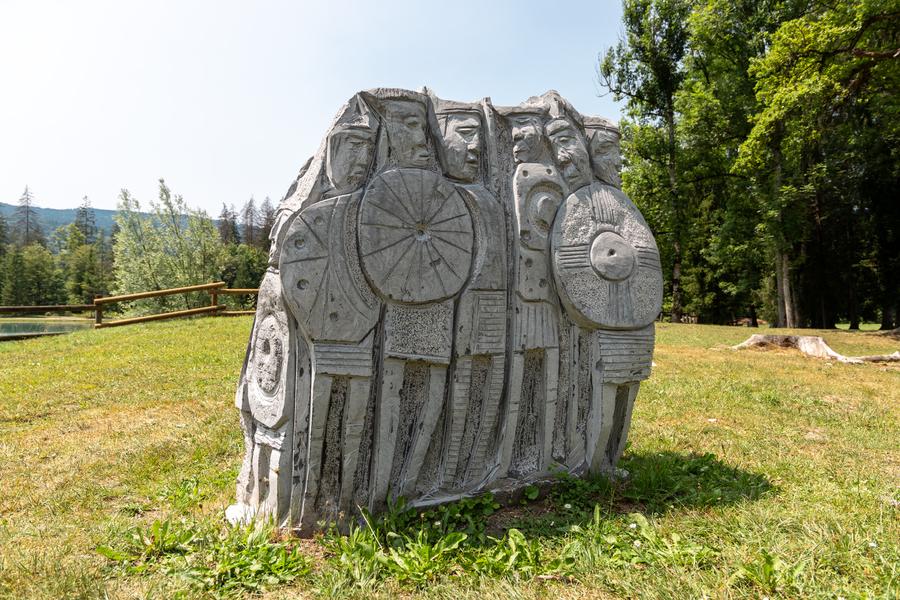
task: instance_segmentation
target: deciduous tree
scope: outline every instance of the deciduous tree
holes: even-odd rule
[[[645,162],[648,170],[662,169],[666,177],[664,186],[655,174],[649,173],[646,178],[632,178],[632,182],[643,181],[652,187],[646,191],[630,190],[636,198],[652,198],[667,205],[665,229],[661,234],[669,242],[671,277],[671,314],[674,321],[680,320],[683,306],[681,284],[686,228],[686,199],[681,189],[679,151],[676,135],[676,96],[685,77],[683,61],[688,48],[687,21],[692,5],[688,0],[625,0],[623,4],[624,36],[617,45],[601,56],[598,71],[600,82],[615,98],[627,100],[627,114],[641,130],[632,140],[633,157]]]
[[[115,218],[119,226],[114,247],[115,273],[115,290],[120,293],[126,293],[188,286],[217,280],[221,270],[223,246],[213,223],[203,211],[190,209],[181,196],[173,195],[163,180],[159,181],[159,199],[151,204],[152,214],[141,214],[139,202],[125,189],[120,195],[119,212]],[[192,308],[204,304],[209,298],[204,294],[171,296],[150,302],[151,308],[167,307]]]

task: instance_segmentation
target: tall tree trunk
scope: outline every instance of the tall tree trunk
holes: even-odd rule
[[[683,315],[682,301],[681,278],[682,256],[680,240],[675,240],[673,247],[672,284],[672,299],[671,322],[680,322]]]
[[[817,297],[817,306],[811,310],[808,326],[823,328],[834,328],[835,295],[832,291],[832,282],[836,274],[827,272],[830,258],[836,257],[834,240],[830,239],[823,223],[823,206],[826,200],[817,183],[811,199],[811,210],[814,228],[814,239],[812,245],[811,258],[804,261],[804,271],[808,274],[804,281],[808,284],[802,291],[806,292],[811,286]],[[810,171],[815,163],[815,159],[822,160],[822,151],[817,145],[812,151],[812,156],[804,159],[802,166],[804,172]],[[839,253],[846,266],[838,268],[838,274],[848,274],[852,269],[848,267],[853,261],[847,250]],[[804,293],[802,298],[804,307],[810,306],[808,294]]]
[[[859,297],[856,290],[857,279],[856,274],[856,267],[855,260],[847,274],[847,309],[850,319],[850,329],[858,330],[860,321],[859,312]],[[852,237],[850,241],[851,245],[855,241]]]
[[[784,327],[793,328],[797,328],[797,313],[795,297],[791,280],[790,263],[790,259],[786,251],[782,251],[780,262],[782,270],[782,282],[785,320]]]
[[[849,322],[849,330],[858,330],[860,323],[859,303],[857,293],[857,257],[856,228],[851,213],[846,230],[847,247],[852,256],[847,281],[847,299]]]
[[[790,273],[790,265],[788,237],[785,233],[785,225],[783,212],[780,206],[779,197],[781,193],[783,171],[781,145],[781,140],[784,130],[784,124],[780,122],[776,124],[775,133],[771,142],[773,159],[772,196],[775,205],[779,206],[777,219],[779,228],[775,238],[777,302],[778,306],[778,322],[775,326],[791,328],[796,327],[796,307]]]
[[[900,275],[900,236],[892,233],[887,226],[875,227],[877,246],[875,257],[876,270],[879,282],[879,302],[881,310],[881,330],[891,330],[900,325]],[[897,223],[900,215],[900,205],[895,202],[873,202],[875,209],[874,218],[882,223]],[[884,199],[892,197],[886,186],[876,188],[874,193],[883,193]]]
[[[683,314],[683,306],[681,282],[681,274],[683,257],[682,236],[683,223],[681,203],[677,183],[677,174],[674,106],[671,97],[665,118],[668,141],[667,155],[668,153],[667,168],[673,214],[673,223],[672,230],[673,240],[672,303],[671,318],[672,322],[680,322]]]
[[[882,305],[882,309],[880,330],[884,331],[893,330],[895,322],[894,317],[894,312],[895,308],[892,304],[892,301],[885,301]]]
[[[776,304],[777,314],[774,326],[778,328],[786,327],[785,303],[784,288],[783,281],[782,254],[779,250],[775,255],[776,300]]]
[[[750,319],[750,327],[758,328],[758,320],[757,313],[755,305],[751,303],[749,307]]]
[[[851,272],[848,282],[848,301],[849,323],[849,330],[858,330],[860,323],[859,307],[857,298],[855,278]]]

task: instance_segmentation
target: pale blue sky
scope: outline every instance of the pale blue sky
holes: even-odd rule
[[[27,183],[42,207],[73,207],[87,194],[96,208],[114,208],[119,190],[125,186],[145,204],[156,195],[156,180],[161,177],[191,205],[217,215],[223,202],[239,205],[252,195],[259,200],[268,195],[277,203],[305,159],[314,152],[336,109],[357,90],[380,86],[416,88],[426,84],[447,99],[472,100],[489,95],[496,104],[514,104],[554,87],[584,113],[619,118],[619,109],[609,96],[599,98],[595,72],[596,54],[616,42],[622,25],[620,0],[562,3],[469,1],[441,2],[328,0],[323,2],[178,0],[154,1],[79,1],[0,0],[0,201],[15,203]]]

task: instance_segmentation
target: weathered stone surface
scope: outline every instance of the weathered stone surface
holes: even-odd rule
[[[389,170],[376,177],[367,190],[360,209],[359,233],[361,260],[367,279],[382,299],[390,302],[420,304],[435,302],[456,296],[468,279],[471,269],[474,240],[471,214],[459,191],[447,180],[432,171],[406,168]]]
[[[661,307],[662,282],[656,243],[640,212],[620,189],[619,132],[609,120],[582,116],[554,91],[512,107],[494,107],[489,99],[469,103],[441,100],[426,90],[377,89],[358,93],[338,112],[317,153],[303,166],[278,209],[268,271],[262,283],[256,317],[237,394],[246,451],[238,483],[238,502],[226,512],[231,521],[272,516],[283,526],[310,533],[326,521],[345,526],[364,508],[378,511],[400,495],[418,507],[492,490],[507,494],[558,472],[612,472],[623,450],[640,381],[650,376],[655,320]]]
[[[552,235],[554,276],[561,300],[574,320],[586,328],[635,329],[650,325],[659,313],[662,300],[662,282],[658,251],[653,236],[636,207],[623,192],[611,186],[596,182],[583,187],[568,197],[557,212]]]

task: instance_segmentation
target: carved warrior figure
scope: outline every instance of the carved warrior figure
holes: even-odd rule
[[[306,533],[329,521],[344,527],[364,508],[377,511],[401,495],[418,507],[493,490],[513,490],[550,478],[555,471],[612,473],[623,449],[640,380],[649,376],[654,336],[653,322],[661,307],[662,282],[655,240],[635,205],[619,190],[618,130],[604,118],[583,117],[554,91],[514,107],[494,107],[488,98],[476,103],[447,102],[429,94],[396,89],[377,89],[355,95],[337,115],[318,152],[303,168],[280,206],[272,235],[270,266],[264,278],[237,395],[246,450],[238,484],[238,502],[227,511],[229,519],[271,518]]]
[[[552,288],[549,260],[549,231],[566,186],[551,156],[543,128],[547,115],[547,108],[540,104],[528,105],[500,110],[513,140],[513,162],[518,163],[512,175],[512,208],[516,241],[511,246],[511,256],[514,266],[512,326],[510,373],[507,394],[506,430],[502,438],[498,476],[517,480],[545,470],[550,466],[550,447],[556,410],[559,357],[559,324],[560,312],[557,294]]]
[[[507,312],[507,269],[506,218],[499,198],[483,184],[486,176],[483,157],[487,154],[482,142],[486,137],[485,113],[482,104],[464,104],[433,99],[442,135],[438,147],[443,149],[446,176],[460,182],[458,187],[466,200],[472,217],[476,235],[475,252],[471,277],[456,303],[453,352],[454,366],[447,408],[444,415],[445,445],[438,483],[444,491],[461,491],[480,483],[492,461],[505,375]]]

